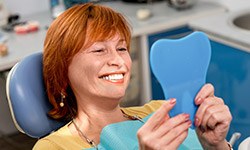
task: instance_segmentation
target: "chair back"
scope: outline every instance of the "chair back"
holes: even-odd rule
[[[162,88],[164,93],[165,99],[172,98],[176,98],[177,100],[176,106],[170,111],[170,116],[174,116],[181,113],[186,113],[190,114],[190,119],[194,122],[195,113],[197,109],[197,107],[194,102],[194,99],[197,93],[200,89],[205,83],[207,70],[210,60],[211,54],[211,50],[210,43],[208,37],[204,33],[200,32],[194,32],[189,35],[185,37],[178,39],[161,39],[157,41],[152,45],[150,53],[150,63],[152,71],[156,78],[159,82]],[[192,127],[194,129],[194,123]]]
[[[53,119],[48,116],[48,111],[51,110],[52,106],[49,102],[44,85],[43,79],[42,68],[42,60],[43,56],[42,52],[38,52],[28,56],[23,59],[12,68],[8,75],[7,80],[6,87],[7,97],[12,117],[16,126],[18,130],[34,138],[40,138],[47,135],[65,124],[65,122],[60,122]]]

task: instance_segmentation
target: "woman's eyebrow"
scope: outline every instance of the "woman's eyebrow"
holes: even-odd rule
[[[125,39],[121,39],[117,42],[120,43],[125,42],[126,44],[126,40]]]
[[[104,40],[97,40],[94,45],[98,43],[101,43],[110,41],[110,39],[106,39]],[[125,42],[126,44],[126,40],[122,38],[123,39],[119,39],[117,43],[120,43]]]

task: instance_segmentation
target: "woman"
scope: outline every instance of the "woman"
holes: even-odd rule
[[[49,113],[53,118],[58,119],[69,120],[69,123],[50,135],[39,140],[34,147],[34,149],[81,149],[95,147],[100,143],[100,136],[104,127],[113,124],[125,122],[128,120],[138,120],[143,122],[137,131],[137,138],[133,139],[137,142],[138,149],[177,149],[188,136],[188,128],[192,125],[188,114],[181,114],[170,118],[167,114],[174,106],[177,100],[173,98],[167,101],[152,101],[144,106],[139,107],[121,108],[119,104],[124,95],[130,79],[131,63],[131,59],[129,53],[129,48],[131,37],[129,26],[123,16],[109,8],[102,6],[87,3],[83,5],[77,5],[67,10],[54,21],[48,30],[45,42],[43,65],[43,73],[49,99],[54,108]],[[220,98],[214,96],[214,90],[212,85],[206,84],[197,95],[195,102],[199,107],[196,115],[195,124],[197,127],[197,133],[199,141],[204,149],[230,149],[225,138],[232,118],[228,108]],[[145,122],[141,120],[153,112],[156,112]]]

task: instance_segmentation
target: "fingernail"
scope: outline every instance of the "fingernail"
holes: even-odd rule
[[[170,100],[170,104],[175,104],[176,103],[176,99],[175,98],[171,98]]]
[[[196,104],[200,104],[200,103],[202,99],[200,97],[196,99]]]
[[[190,120],[190,115],[188,114],[184,114],[185,120],[186,121]]]
[[[195,117],[195,126],[197,126],[198,128],[199,124],[199,118]]]

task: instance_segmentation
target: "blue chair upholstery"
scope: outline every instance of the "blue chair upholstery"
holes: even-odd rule
[[[206,74],[210,60],[211,54],[211,50],[210,43],[208,37],[204,33],[200,32],[194,32],[189,35],[180,39],[162,39],[157,41],[152,45],[150,53],[150,62],[152,71],[156,78],[159,82],[163,90],[164,95],[165,99],[172,98],[176,98],[177,100],[176,106],[170,111],[170,116],[174,116],[181,113],[186,113],[190,114],[190,119],[194,122],[195,113],[197,109],[197,107],[194,102],[194,99],[197,93],[200,89],[205,83],[206,78]],[[194,123],[192,127],[194,129]]]
[[[42,52],[38,52],[26,57],[18,63],[13,67],[8,75],[7,80],[6,87],[7,97],[9,104],[13,120],[18,130],[34,138],[40,138],[50,133],[65,124],[65,122],[59,122],[49,117],[47,113],[52,107],[49,102],[47,97],[46,92],[43,81],[42,70],[42,56],[43,58]]]

